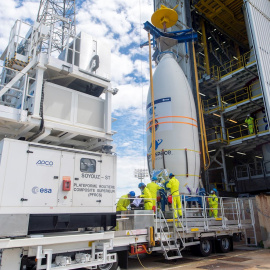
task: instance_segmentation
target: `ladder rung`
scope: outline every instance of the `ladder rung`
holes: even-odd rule
[[[179,250],[179,248],[174,246],[175,247],[166,247],[165,245],[164,250],[169,251],[175,250]]]
[[[166,256],[168,257],[165,259],[170,260],[181,258],[182,258],[182,255],[177,255],[179,256],[174,256],[170,257]]]

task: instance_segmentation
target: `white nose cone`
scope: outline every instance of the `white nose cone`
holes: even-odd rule
[[[155,169],[167,169],[169,173],[173,173],[180,182],[179,191],[186,194],[193,193],[197,193],[199,182],[200,158],[200,154],[198,134],[198,125],[194,100],[192,92],[188,82],[182,70],[171,54],[165,54],[162,58],[156,69],[153,77],[154,93],[154,106],[156,123],[155,144],[156,156]],[[153,111],[151,101],[151,91],[149,91],[147,101],[147,140],[148,162],[150,171],[152,171],[152,157],[151,153],[152,149],[152,123]]]

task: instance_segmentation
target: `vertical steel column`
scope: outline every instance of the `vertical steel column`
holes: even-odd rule
[[[237,58],[239,62],[238,63],[238,68],[240,68],[241,67],[243,63],[241,63],[240,59],[241,61],[241,56],[239,46],[237,43],[234,43],[234,46],[236,54],[236,58]]]
[[[226,166],[226,162],[225,158],[224,149],[222,148],[220,148],[222,160],[222,165],[224,174],[224,178],[225,190],[229,192],[228,181]],[[227,136],[226,133],[224,117],[222,112],[221,110],[220,114],[222,133],[223,140],[227,140]],[[219,107],[222,108],[222,102],[221,98],[220,87],[218,83],[217,85],[217,92]]]
[[[209,173],[207,169],[205,172],[205,186],[206,184],[205,188],[208,193],[210,192],[209,177]]]
[[[224,177],[225,190],[228,191],[229,191],[228,180],[227,172],[226,167],[226,163],[224,150],[223,148],[219,149],[221,150],[222,164],[223,169]]]
[[[227,140],[227,136],[226,131],[224,117],[222,111],[220,113],[221,118],[220,116],[220,120],[221,120],[222,136],[223,140]],[[219,107],[222,108],[222,102],[221,98],[220,87],[218,83],[217,86],[217,95],[218,99]]]
[[[204,55],[205,55],[204,59],[206,64],[206,72],[209,76],[210,74],[210,70],[209,57],[207,43],[206,31],[205,27],[205,23],[204,19],[201,19],[200,23],[202,32],[202,38],[204,50]]]

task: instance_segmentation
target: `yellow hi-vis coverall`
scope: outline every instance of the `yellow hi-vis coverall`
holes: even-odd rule
[[[148,188],[151,194],[151,198],[155,200],[152,201],[153,206],[156,206],[157,192],[159,190],[163,188],[161,187],[157,184],[154,182],[149,183],[147,184],[147,188]]]
[[[254,132],[254,118],[250,117],[248,118],[246,118],[245,123],[247,123],[248,124],[249,134],[253,134]]]
[[[117,208],[116,211],[126,211],[129,204],[130,204],[130,200],[128,199],[128,195],[122,195],[117,204]]]
[[[153,206],[153,200],[150,200],[152,199],[152,196],[150,191],[146,186],[142,192],[142,195],[140,195],[141,198],[145,198],[146,200],[145,199],[144,202],[144,209],[147,210],[152,210]],[[151,199],[149,200],[147,200],[147,199]]]
[[[208,200],[209,204],[209,216],[211,217],[215,217],[215,219],[218,215],[218,198],[215,194],[211,194]]]
[[[179,181],[174,177],[172,177],[165,187],[170,188],[171,194],[172,196],[174,209],[178,208],[178,210],[175,210],[174,213],[175,218],[177,218],[177,212],[179,216],[182,216],[182,206],[179,194]],[[173,197],[176,196],[178,197]]]

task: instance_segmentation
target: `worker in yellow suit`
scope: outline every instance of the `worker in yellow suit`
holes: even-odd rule
[[[250,114],[248,114],[246,120],[245,118],[245,122],[248,126],[249,132],[249,134],[254,134],[254,118],[251,117]]]
[[[214,218],[218,217],[218,197],[216,196],[217,190],[218,189],[213,188],[213,191],[212,189],[209,199],[208,197],[209,209],[210,207],[209,212],[209,217],[216,217]]]
[[[182,216],[182,205],[181,200],[179,194],[179,182],[171,172],[169,175],[169,177],[170,179],[166,186],[166,187],[171,189],[170,190],[172,196],[174,209],[178,209],[174,211],[174,217],[177,218],[177,214],[179,217]]]
[[[147,186],[146,186],[149,190],[151,194],[151,198],[155,200],[152,201],[153,206],[156,206],[157,194],[158,190],[162,189],[163,188],[154,182],[158,180],[157,179],[155,176],[152,178],[152,182],[147,184]]]
[[[126,211],[128,206],[129,206],[131,202],[131,198],[134,198],[135,197],[135,193],[134,191],[130,191],[128,194],[121,196],[121,197],[118,202],[117,205],[117,207],[116,211]]]
[[[153,202],[151,193],[149,189],[148,189],[144,183],[140,183],[139,186],[138,186],[142,193],[142,195],[140,195],[140,198],[144,198],[145,199],[144,202],[144,209],[147,210],[152,210],[153,206]]]

